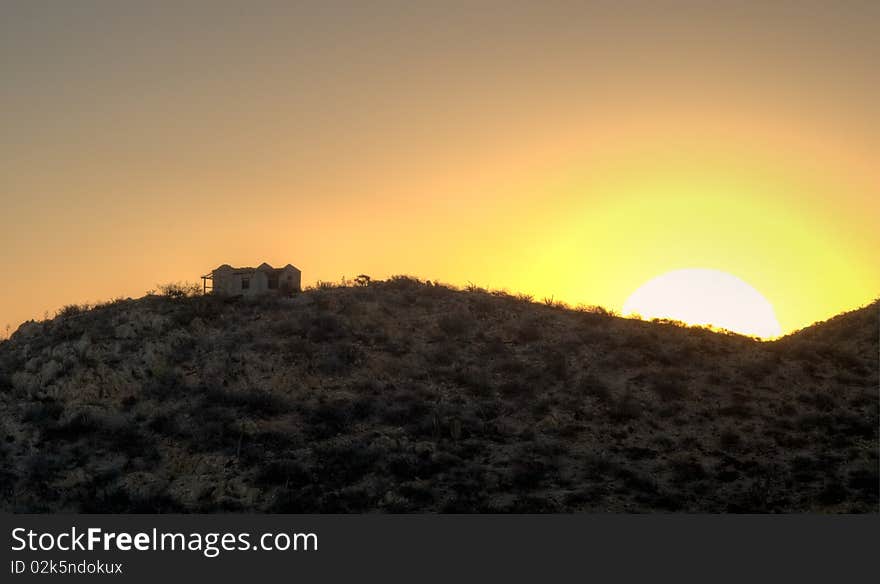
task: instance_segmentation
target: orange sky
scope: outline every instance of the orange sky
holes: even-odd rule
[[[0,6],[0,119],[0,222],[0,264],[9,284],[0,290],[0,327],[51,313],[64,304],[140,295],[160,282],[195,279],[218,264],[295,263],[308,283],[367,273],[377,278],[401,272],[458,284],[470,282],[620,309],[629,294],[648,279],[670,270],[698,266],[730,272],[754,286],[772,303],[786,332],[866,302],[880,294],[880,187],[877,176],[880,37],[876,33],[880,7],[876,2],[673,3],[633,2],[325,3],[119,2],[38,3],[23,1]]]

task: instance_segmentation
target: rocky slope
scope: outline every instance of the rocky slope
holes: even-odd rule
[[[284,299],[226,301],[210,297],[171,298],[158,296],[118,301],[88,310],[68,309],[51,321],[24,324],[0,349],[0,509],[19,512],[233,512],[556,512],[561,511],[878,512],[878,302],[771,343],[695,328],[617,318],[595,310],[572,310],[482,290],[459,291],[402,277],[361,287],[322,288]]]

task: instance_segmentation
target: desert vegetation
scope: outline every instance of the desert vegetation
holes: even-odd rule
[[[53,319],[27,323],[0,345],[0,509],[17,512],[572,512],[874,512],[878,511],[878,303],[771,342],[665,322],[623,319],[596,307],[569,308],[550,298],[540,300],[470,287],[464,290],[402,276],[379,282],[363,275],[343,285],[326,283],[290,298],[226,299],[202,295],[186,284],[171,285],[137,300],[120,299],[97,306],[66,306]]]

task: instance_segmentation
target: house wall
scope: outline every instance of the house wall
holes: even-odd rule
[[[286,289],[297,291],[301,291],[301,271],[292,267],[286,267],[279,273],[279,288],[283,290]]]
[[[265,293],[269,291],[268,284],[268,277],[265,272],[257,270],[249,274],[243,274],[243,276],[250,276],[250,284],[249,289],[243,292],[245,296],[251,296]]]
[[[231,268],[224,266],[213,271],[213,292],[218,295],[231,296],[243,295],[252,296],[275,291],[269,289],[269,274],[265,271],[259,269],[249,272],[238,272]],[[288,267],[279,272],[279,290],[287,289],[299,291],[301,287],[301,272],[294,268]],[[242,278],[249,278],[250,284],[247,290],[242,289]]]
[[[213,273],[213,290],[215,294],[230,296],[241,295],[250,296],[264,292],[268,289],[267,280],[265,274],[254,272],[238,272],[231,270],[215,270]],[[245,278],[249,279],[250,284],[247,290],[242,289],[242,283]]]
[[[240,294],[240,279],[238,282],[238,288],[236,288],[236,282],[232,268],[222,267],[212,271],[213,281],[213,293],[219,295],[233,295]]]

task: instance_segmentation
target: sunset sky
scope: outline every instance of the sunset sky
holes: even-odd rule
[[[51,314],[62,305],[144,294],[161,282],[194,280],[217,265],[295,264],[307,284],[365,273],[377,278],[402,273],[458,285],[473,284],[620,310],[631,293],[654,276],[686,267],[724,271],[750,284],[770,302],[785,333],[866,303],[880,295],[880,34],[880,2],[366,2],[23,1],[0,3],[0,266],[7,279],[0,291],[0,327]]]

